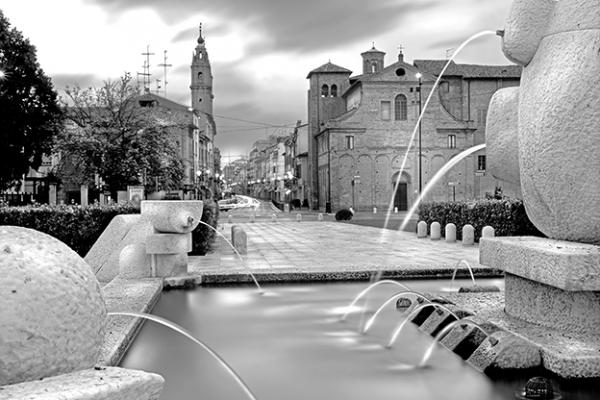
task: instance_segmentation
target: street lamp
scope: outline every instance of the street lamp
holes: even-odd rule
[[[418,148],[418,167],[419,189],[419,195],[422,191],[422,125],[422,120],[421,116],[422,110],[422,74],[418,71],[415,76],[418,80],[418,84],[419,100],[418,102],[419,106],[419,125]]]

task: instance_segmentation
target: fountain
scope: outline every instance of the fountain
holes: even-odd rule
[[[505,271],[504,314],[499,303],[487,305],[480,316],[526,338],[539,347],[545,368],[562,377],[600,377],[600,339],[597,329],[600,324],[600,173],[600,37],[600,6],[597,1],[575,0],[557,1],[518,1],[513,4],[503,36],[503,51],[508,58],[523,66],[521,85],[515,89],[501,89],[492,99],[488,114],[488,155],[492,172],[497,179],[520,184],[526,210],[531,222],[549,238],[523,237],[483,238],[480,243],[480,263]],[[507,158],[519,160],[518,164],[505,162]],[[519,116],[507,114],[511,110]]]
[[[545,369],[565,378],[600,376],[599,338],[596,330],[600,323],[600,206],[600,166],[598,132],[600,116],[600,10],[597,0],[527,1],[516,0],[503,35],[503,48],[508,57],[525,66],[521,88],[500,90],[490,104],[487,152],[495,178],[520,185],[530,219],[550,238],[482,238],[480,245],[481,263],[506,271],[506,295],[444,294],[451,304],[440,305],[415,292],[410,292],[428,303],[414,307],[391,335],[389,347],[416,313],[428,307],[446,312],[429,332],[437,337],[423,355],[421,365],[426,365],[438,340],[442,343],[466,325],[483,330],[488,337],[469,357],[483,372],[507,345],[515,347],[500,363],[503,368],[533,367],[542,362]],[[270,299],[224,289],[227,295],[210,288],[201,291],[171,293],[163,307],[185,308],[203,316],[195,328],[207,334],[232,356],[241,352],[241,376],[251,375],[252,382],[267,382],[278,391],[278,398],[327,398],[322,389],[337,389],[345,399],[372,396],[372,388],[378,388],[378,398],[455,398],[498,398],[507,391],[491,392],[489,380],[442,353],[451,367],[432,372],[433,368],[423,370],[379,368],[377,376],[363,374],[359,360],[367,360],[381,366],[391,352],[372,352],[364,336],[335,331],[330,336],[322,335],[322,326],[329,330],[339,328],[327,312],[282,298],[283,305],[266,304]],[[9,318],[2,318],[2,384],[15,384],[1,388],[0,397],[11,395],[20,382],[41,379],[51,381],[61,374],[101,378],[110,371],[111,379],[130,370],[94,368],[107,311],[97,282],[81,260],[67,262],[68,248],[43,253],[46,238],[24,238],[18,229],[3,228],[0,233],[9,239],[28,243],[26,247],[3,246],[0,255],[10,259],[17,249],[30,257],[23,267],[43,267],[45,271],[1,280],[7,299],[27,299],[11,302]],[[166,228],[156,227],[169,235],[157,237],[147,254],[176,256],[155,258],[151,270],[142,273],[161,276],[182,272],[182,257],[189,244],[188,230],[195,222],[195,217],[161,211],[156,220],[166,220]],[[74,313],[49,311],[47,299],[27,291],[29,282],[48,275],[55,280],[67,276],[80,282],[60,292],[76,299],[63,306]],[[132,393],[128,398],[157,399],[163,383],[159,376],[131,371],[129,376],[145,394]],[[319,384],[303,385],[305,393],[293,392],[287,388],[296,379],[296,360],[306,357],[310,368],[303,372]],[[257,357],[269,346],[293,351],[289,359],[283,350],[258,368]],[[257,311],[250,306],[257,305],[264,309],[260,323],[275,319],[274,337],[267,336],[267,329],[256,323]],[[522,393],[555,395],[552,388],[534,381]],[[53,326],[39,326],[41,334],[27,325],[29,313],[42,322],[50,321]],[[363,329],[368,330],[382,308],[409,292],[389,296]],[[329,371],[340,368],[347,387],[328,377]],[[212,299],[224,304],[228,312],[216,311],[205,305]],[[154,346],[160,360],[177,347],[166,349]],[[493,158],[499,156],[519,159],[518,166]],[[169,298],[187,296],[183,304],[171,305]],[[50,350],[25,351],[31,346],[49,346]],[[410,333],[415,343],[424,338],[418,331]],[[459,319],[460,311],[474,315],[467,321]],[[303,325],[316,319],[321,330]],[[232,343],[232,330],[245,333]],[[457,321],[439,328],[450,315]],[[212,333],[212,320],[220,323],[221,328]],[[54,290],[67,286],[49,283],[43,283]],[[308,357],[320,354],[320,366]],[[141,348],[142,358],[148,358],[148,348]],[[229,313],[239,320],[234,329]],[[431,382],[441,382],[437,394]],[[23,268],[13,268],[14,273],[28,272]],[[333,362],[338,355],[348,362]],[[474,381],[476,390],[466,392]],[[504,115],[511,109],[519,115]],[[323,291],[329,297],[335,288]],[[405,351],[418,352],[411,345]],[[460,380],[459,388],[450,385]],[[25,324],[14,329],[15,322]]]

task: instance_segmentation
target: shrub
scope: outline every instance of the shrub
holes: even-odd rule
[[[87,207],[83,207],[76,205],[34,205],[14,207],[0,207],[0,225],[12,225],[30,228],[49,234],[62,241],[83,257],[90,249],[112,219],[119,214],[134,214],[140,212],[139,208],[129,204],[119,204],[103,205],[95,204]]]
[[[204,255],[212,249],[216,235],[214,230],[201,223],[197,228],[192,231],[192,252],[189,254],[196,255]],[[202,214],[201,221],[211,226],[216,229],[218,220],[219,210],[218,204],[216,201],[204,200],[203,212]]]
[[[347,221],[352,219],[353,213],[348,209],[341,209],[335,213],[335,219],[338,221],[342,220],[343,221]]]
[[[120,214],[140,214],[140,208],[130,204],[113,204],[106,205],[95,204],[85,207],[74,205],[34,205],[15,207],[0,206],[0,225],[12,225],[30,228],[49,234],[62,241],[83,257],[84,257],[113,218]],[[209,228],[201,224],[192,234],[192,246],[194,254],[205,254],[210,250],[216,234]],[[218,208],[215,202],[206,202],[201,220],[216,228],[218,215]]]
[[[481,229],[487,225],[494,227],[496,236],[520,236],[525,235],[544,236],[531,222],[525,212],[524,203],[520,200],[504,198],[500,200],[490,199],[471,202],[435,202],[422,204],[419,208],[419,220],[427,221],[428,227],[434,220],[441,224],[443,236],[445,224],[454,223],[457,228],[457,238],[461,239],[463,226],[470,223],[475,229],[475,240],[478,241],[481,235]]]
[[[293,199],[290,204],[291,204],[291,208],[292,207],[295,209],[300,209],[302,206],[301,200],[296,198],[297,199]]]

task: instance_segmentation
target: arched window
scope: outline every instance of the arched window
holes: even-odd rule
[[[328,85],[324,84],[321,89],[321,96],[324,97],[328,97],[329,95],[329,89]]]
[[[337,97],[337,85],[333,84],[332,86],[331,84],[331,97]]]
[[[400,94],[396,96],[395,101],[395,120],[407,120],[407,99],[405,95],[401,94]]]
[[[372,73],[376,73],[377,71],[377,67],[378,67],[376,62],[373,62],[371,65],[371,71]]]

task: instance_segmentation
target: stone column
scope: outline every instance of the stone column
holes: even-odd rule
[[[89,202],[88,195],[88,186],[86,185],[81,185],[80,188],[80,202],[81,206],[88,206]]]
[[[50,184],[49,187],[49,204],[52,205],[56,205],[57,203],[57,186],[54,184]]]

